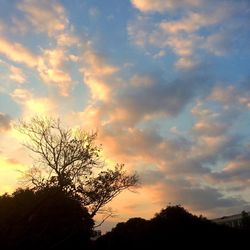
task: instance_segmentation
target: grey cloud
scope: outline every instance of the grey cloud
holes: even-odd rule
[[[127,124],[122,121],[109,123],[103,127],[103,133],[107,136],[115,138],[116,144],[116,148],[124,157],[135,158],[139,157],[147,162],[154,164],[161,167],[162,171],[173,176],[180,176],[184,174],[196,176],[200,175],[205,176],[210,174],[220,161],[227,162],[234,159],[245,151],[244,144],[244,137],[235,132],[231,134],[231,128],[238,118],[239,114],[235,115],[235,112],[231,112],[231,105],[228,110],[220,110],[221,114],[215,112],[211,112],[211,119],[205,112],[202,116],[198,116],[198,119],[202,120],[206,127],[199,130],[191,130],[187,135],[176,135],[173,137],[165,137],[155,128],[138,129],[134,127],[127,130]],[[137,92],[133,93],[133,105],[127,100],[126,104],[131,106],[129,107],[125,105],[126,109],[135,116],[142,116],[158,110],[164,110],[158,104],[154,104],[158,99],[161,104],[165,102],[160,100],[165,97],[161,92],[152,103],[145,101],[150,98],[150,92],[147,88],[146,93],[141,93]],[[152,85],[149,89],[157,88],[159,86]],[[174,98],[174,97],[167,93],[167,98]],[[207,139],[212,141],[212,144],[206,143]],[[151,110],[150,105],[156,108]],[[133,109],[136,101],[138,104]],[[139,102],[143,98],[143,103]],[[122,99],[120,105],[124,108],[121,104],[123,101]],[[154,96],[153,90],[151,95]],[[146,180],[150,182],[154,180]],[[142,121],[142,118],[137,119]],[[140,113],[138,109],[142,110]],[[152,173],[153,175],[158,173]]]
[[[154,185],[161,184],[161,188],[159,190],[160,198],[160,202],[163,204],[169,203],[182,205],[185,207],[187,207],[193,211],[214,211],[215,214],[224,209],[224,215],[226,209],[228,214],[232,211],[240,211],[249,204],[249,203],[242,198],[238,196],[228,196],[224,194],[218,189],[213,187],[207,186],[203,187],[195,186],[184,176],[182,178],[172,179],[163,172],[159,170],[147,170],[140,174],[142,174],[143,185],[154,187]]]
[[[184,74],[174,81],[170,82],[159,75],[157,79],[154,75],[155,84],[150,85],[143,88],[128,88],[123,90],[125,91],[120,91],[116,97],[117,105],[122,107],[126,109],[130,115],[131,121],[137,122],[149,115],[155,115],[160,114],[174,116],[178,115],[193,98],[199,96],[205,95],[212,85],[212,82],[209,75],[205,73],[205,68],[199,68],[199,70],[190,72],[189,74]]]
[[[224,183],[231,182],[237,182],[240,184],[246,183],[250,181],[250,167],[249,169],[250,163],[250,157],[249,152],[245,152],[243,155],[239,155],[234,159],[230,162],[228,162],[229,168],[223,169],[222,171],[213,173],[212,176],[216,181],[221,182],[226,182]],[[245,188],[249,187],[245,185]]]
[[[149,169],[147,170],[146,170],[138,172],[140,177],[141,183],[144,185],[154,185],[160,182],[164,181],[165,177],[166,174],[163,171],[154,169]]]
[[[240,155],[245,154],[247,148],[245,146],[245,142],[244,144],[245,137],[241,135],[237,134],[235,135],[233,135],[229,136],[228,142],[224,145],[223,150],[221,150],[221,158],[226,161],[230,161],[235,159],[240,156]]]
[[[222,134],[227,130],[228,126],[227,124],[223,124],[223,123],[218,122],[216,123],[211,124],[207,123],[205,124],[201,127],[196,127],[195,129],[195,133],[202,135],[211,136],[209,137],[214,137],[218,136]]]
[[[213,210],[230,207],[242,207],[248,204],[246,201],[239,197],[227,196],[222,193],[217,189],[206,186],[207,187],[194,187],[186,181],[182,182],[170,181],[168,180],[165,184],[165,192],[164,190],[162,199],[164,199],[164,192],[166,193],[165,199],[168,199],[169,202],[177,204],[180,204],[184,206],[190,207],[194,210],[198,211]],[[169,200],[167,195],[169,191],[174,195]]]
[[[242,206],[246,204],[246,203],[243,199],[232,197],[226,197],[216,189],[208,187],[203,189],[199,188],[192,188],[182,189],[180,192],[180,198],[183,202],[183,203],[194,207],[195,209],[200,210],[204,210],[218,208],[229,207],[238,206]]]

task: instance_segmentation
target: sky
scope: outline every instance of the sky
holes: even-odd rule
[[[57,0],[0,0],[0,193],[10,192],[20,185],[21,173],[32,165],[32,157],[22,145],[23,139],[12,126],[21,118],[28,119],[35,115],[59,117],[68,127],[80,127],[88,131],[98,131],[98,143],[103,144],[103,154],[108,165],[113,166],[117,163],[124,163],[129,172],[136,171],[140,178],[140,187],[134,192],[124,192],[109,205],[116,211],[117,216],[109,219],[106,224],[107,230],[118,221],[124,221],[132,217],[150,218],[169,204],[180,204],[196,215],[201,214],[210,218],[250,210],[250,26],[250,0],[124,0],[120,1],[114,0]]]

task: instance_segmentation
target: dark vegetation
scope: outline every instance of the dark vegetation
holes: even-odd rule
[[[89,247],[92,230],[94,223],[89,214],[86,208],[82,207],[80,203],[61,190],[56,188],[50,188],[34,192],[28,189],[19,189],[11,195],[4,194],[0,198],[0,241],[1,249],[70,249],[76,247]]]
[[[169,206],[149,220],[147,220],[140,218],[131,218],[126,222],[118,223],[116,227],[106,234],[99,238],[96,242],[96,249],[171,249],[173,246],[175,250],[184,248],[191,249],[217,249],[219,245],[224,249],[236,245],[238,250],[244,244],[250,232],[248,228],[244,227],[249,223],[246,223],[242,228],[232,228],[228,226],[215,224],[202,216],[198,217],[191,214],[181,206]]]
[[[94,222],[86,208],[82,207],[81,203],[59,189],[53,188],[36,191],[19,189],[11,195],[4,194],[0,198],[0,235],[1,249],[98,249],[169,249],[173,246],[177,249],[185,248],[198,249],[217,249],[218,246],[223,247],[231,247],[236,244],[238,250],[247,240],[250,232],[249,228],[249,217],[245,214],[242,220],[242,226],[238,228],[233,228],[213,223],[205,218],[192,215],[181,206],[169,206],[149,220],[141,218],[131,218],[126,222],[118,223],[116,227],[95,241],[90,240],[93,232]]]

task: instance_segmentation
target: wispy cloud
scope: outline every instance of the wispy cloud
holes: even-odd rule
[[[171,0],[167,1],[161,0],[149,1],[151,0],[131,0],[131,3],[142,12],[164,12],[170,10],[171,10],[182,7],[182,8],[191,6],[192,7],[196,7],[201,5],[203,1],[201,0],[178,0],[180,1]]]
[[[245,21],[250,14],[246,11],[247,7],[244,1],[237,3],[233,2],[216,4],[203,1],[161,1],[133,0],[133,5],[141,11],[147,13],[142,15],[138,14],[134,21],[130,22],[128,26],[128,31],[132,41],[137,45],[149,49],[151,46],[160,50],[172,50],[176,55],[181,57],[175,65],[180,69],[190,69],[197,63],[197,59],[192,62],[194,56],[199,57],[204,53],[219,56],[225,55],[229,51],[236,47],[235,36],[237,29],[241,30],[241,34],[246,32]],[[147,12],[153,11],[162,12],[158,19],[153,19]],[[180,6],[183,12],[182,15],[171,15]],[[240,9],[243,14],[241,18],[239,18]],[[190,8],[184,8],[188,6]]]
[[[48,34],[50,36],[54,36],[61,32],[65,30],[68,23],[68,21],[66,17],[64,8],[56,1],[39,1],[27,0],[23,0],[18,3],[17,7],[23,12],[24,12],[26,20],[28,21],[37,32],[44,32]]]
[[[7,57],[9,59],[15,62],[22,63],[23,63],[29,67],[33,67],[37,65],[38,59],[36,55],[32,53],[29,49],[25,47],[21,44],[19,43],[13,42],[3,37],[1,37],[0,42],[0,53]]]
[[[10,79],[16,82],[21,84],[25,82],[26,81],[26,77],[21,68],[19,68],[14,66],[10,66]]]

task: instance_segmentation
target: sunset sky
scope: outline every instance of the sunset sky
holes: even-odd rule
[[[27,119],[37,114],[60,117],[67,126],[84,128],[88,131],[98,131],[98,143],[102,143],[107,164],[124,163],[129,171],[137,171],[140,177],[141,187],[134,193],[126,192],[109,204],[117,211],[117,216],[107,223],[107,227],[116,221],[123,221],[131,217],[139,217],[149,218],[168,204],[180,204],[196,215],[202,214],[210,218],[250,210],[250,0],[63,0],[59,1],[39,0],[0,0],[0,194],[13,191],[20,183],[20,172],[32,165],[31,157],[21,144],[23,139],[13,128],[13,124],[20,118]]]

